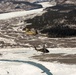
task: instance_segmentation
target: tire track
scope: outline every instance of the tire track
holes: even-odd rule
[[[27,61],[19,60],[14,60],[4,59],[0,59],[0,61],[7,62],[13,62],[26,63],[32,65],[36,67],[37,67],[43,71],[42,73],[46,73],[48,75],[53,75],[50,71],[49,69],[42,65],[42,64],[31,61]]]

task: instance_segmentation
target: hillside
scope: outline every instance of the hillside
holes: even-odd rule
[[[42,5],[38,4],[31,3],[27,1],[1,1],[0,4],[0,13],[4,13],[16,11],[29,10],[35,9],[42,8]]]
[[[0,48],[5,48],[9,47],[10,48],[14,48],[27,47],[35,45],[37,46],[42,44],[44,43],[48,46],[46,47],[57,48],[63,47],[65,48],[69,47],[71,48],[76,47],[76,6],[72,4],[65,4],[61,5],[57,5],[52,7],[49,7],[45,9],[43,8],[34,10],[24,11],[14,12],[2,14],[0,14],[0,20],[1,18],[0,23]],[[25,31],[22,30],[26,28],[26,27],[31,28],[37,29],[36,30],[40,33],[37,35],[33,35],[35,36],[30,35],[27,35]],[[48,38],[49,37],[51,38]]]
[[[70,36],[76,36],[76,8],[75,10],[76,6],[74,5],[69,4],[65,4],[63,5],[59,5],[51,7],[44,9],[44,10],[48,11],[41,16],[37,16],[32,19],[27,20],[28,23],[33,23],[29,26],[26,27],[30,28],[32,27],[38,30],[42,33],[46,33],[48,35],[46,36],[55,37],[70,37],[68,36],[72,37]]]

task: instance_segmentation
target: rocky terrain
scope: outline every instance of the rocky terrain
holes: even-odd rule
[[[29,10],[35,9],[42,8],[42,5],[41,5],[37,3],[46,2],[53,2],[51,3],[55,2],[58,6],[58,4],[76,4],[76,1],[74,0],[0,0],[0,13],[4,13],[16,11]]]
[[[46,12],[41,15],[38,15],[38,16],[34,14],[29,15],[20,17],[13,18],[5,20],[0,20],[0,48],[13,48],[28,47],[33,47],[34,45],[38,46],[44,44],[46,44],[47,47],[56,48],[65,47],[63,48],[68,48],[68,47],[72,48],[76,47],[76,5],[72,4],[65,4],[59,5],[61,4],[51,7],[45,8],[46,9],[42,10]],[[38,31],[38,34],[36,35],[28,35],[25,33],[25,29],[28,28],[30,29],[33,28]],[[22,8],[21,10],[23,10]]]
[[[41,16],[37,16],[31,19],[28,19],[27,21],[26,16],[24,17],[19,17],[6,20],[0,20],[0,48],[13,48],[28,47],[33,47],[34,45],[38,46],[41,45],[46,44],[47,47],[56,48],[61,48],[59,47],[63,48],[61,47],[68,48],[68,47],[72,48],[76,47],[76,33],[75,16],[74,12],[75,14],[75,9],[68,11],[66,14],[66,12],[62,12],[61,8],[60,11],[57,11],[58,6],[56,9],[56,5],[55,7],[53,7],[45,9],[46,10],[48,11],[46,12]],[[34,28],[40,32],[38,34],[34,36],[35,35],[28,35],[22,30],[26,28]],[[67,14],[69,12],[68,16]],[[29,14],[28,18],[30,16]],[[72,15],[69,15],[70,14]],[[69,18],[70,17],[72,18]]]
[[[58,37],[67,37],[76,36],[76,6],[71,4],[66,4],[62,5],[57,5],[53,7],[50,7],[43,10],[47,10],[48,11],[41,16],[37,16],[32,19],[28,19],[27,22],[28,23],[33,23],[29,26],[27,26],[27,28],[31,28],[32,27],[38,30],[42,33],[44,33],[48,35],[46,36],[55,37],[53,38]]]
[[[16,11],[29,10],[35,9],[42,8],[42,6],[38,4],[31,3],[27,1],[1,1],[0,4],[0,13],[12,12]]]

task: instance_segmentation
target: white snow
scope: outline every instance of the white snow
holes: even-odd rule
[[[32,14],[36,15],[40,15],[45,12],[42,10],[47,7],[51,7],[56,5],[56,4],[52,2],[53,3],[49,2],[41,2],[43,3],[38,3],[40,4],[44,7],[43,8],[35,9],[36,10],[23,11],[18,11],[14,12],[4,13],[0,14],[0,20],[3,20],[13,18],[23,16],[32,15]]]
[[[41,72],[41,70],[36,67],[29,64],[20,64],[18,65],[7,65],[7,66],[2,68],[2,70],[0,67],[0,75],[8,75],[8,71],[9,73],[9,75],[35,75],[35,74],[38,75],[42,75]],[[42,74],[45,75],[47,74]],[[36,73],[37,73],[38,74],[36,74]]]
[[[76,48],[48,48],[50,51],[50,53],[59,53],[72,54],[76,54]]]
[[[30,57],[34,56],[32,55],[39,55],[43,53],[39,52],[38,52],[33,49],[35,48],[31,48],[32,47],[28,48],[20,48],[6,49],[0,49],[0,53],[4,54],[1,56],[0,57],[0,75],[53,75],[51,74],[56,75],[76,75],[76,66],[75,64],[71,65],[73,64],[63,64],[56,62],[45,62],[39,61]],[[62,48],[64,49],[56,48],[49,48],[50,52],[50,54],[54,53],[59,54],[57,53],[62,53],[71,54],[72,51],[72,54],[76,54],[76,50],[75,50],[76,48],[70,48],[72,49],[68,48]]]
[[[47,66],[49,70],[50,68],[50,72],[51,71],[53,75],[76,75],[76,65],[69,65],[57,63],[53,63],[45,62],[47,63],[43,62],[42,64],[46,66],[46,68]]]
[[[43,7],[43,8],[55,6],[56,4],[56,2],[42,2],[37,4],[41,4]]]
[[[43,10],[43,8],[39,9],[38,9],[27,11],[20,11],[7,13],[0,14],[0,20],[8,19],[16,17],[25,16],[33,14],[41,14],[41,13]]]

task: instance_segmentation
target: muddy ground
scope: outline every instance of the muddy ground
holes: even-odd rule
[[[76,64],[76,54],[71,54],[67,55],[62,53],[63,54],[44,54],[36,56],[34,56],[32,57],[41,61],[54,62],[62,63],[67,64]]]

